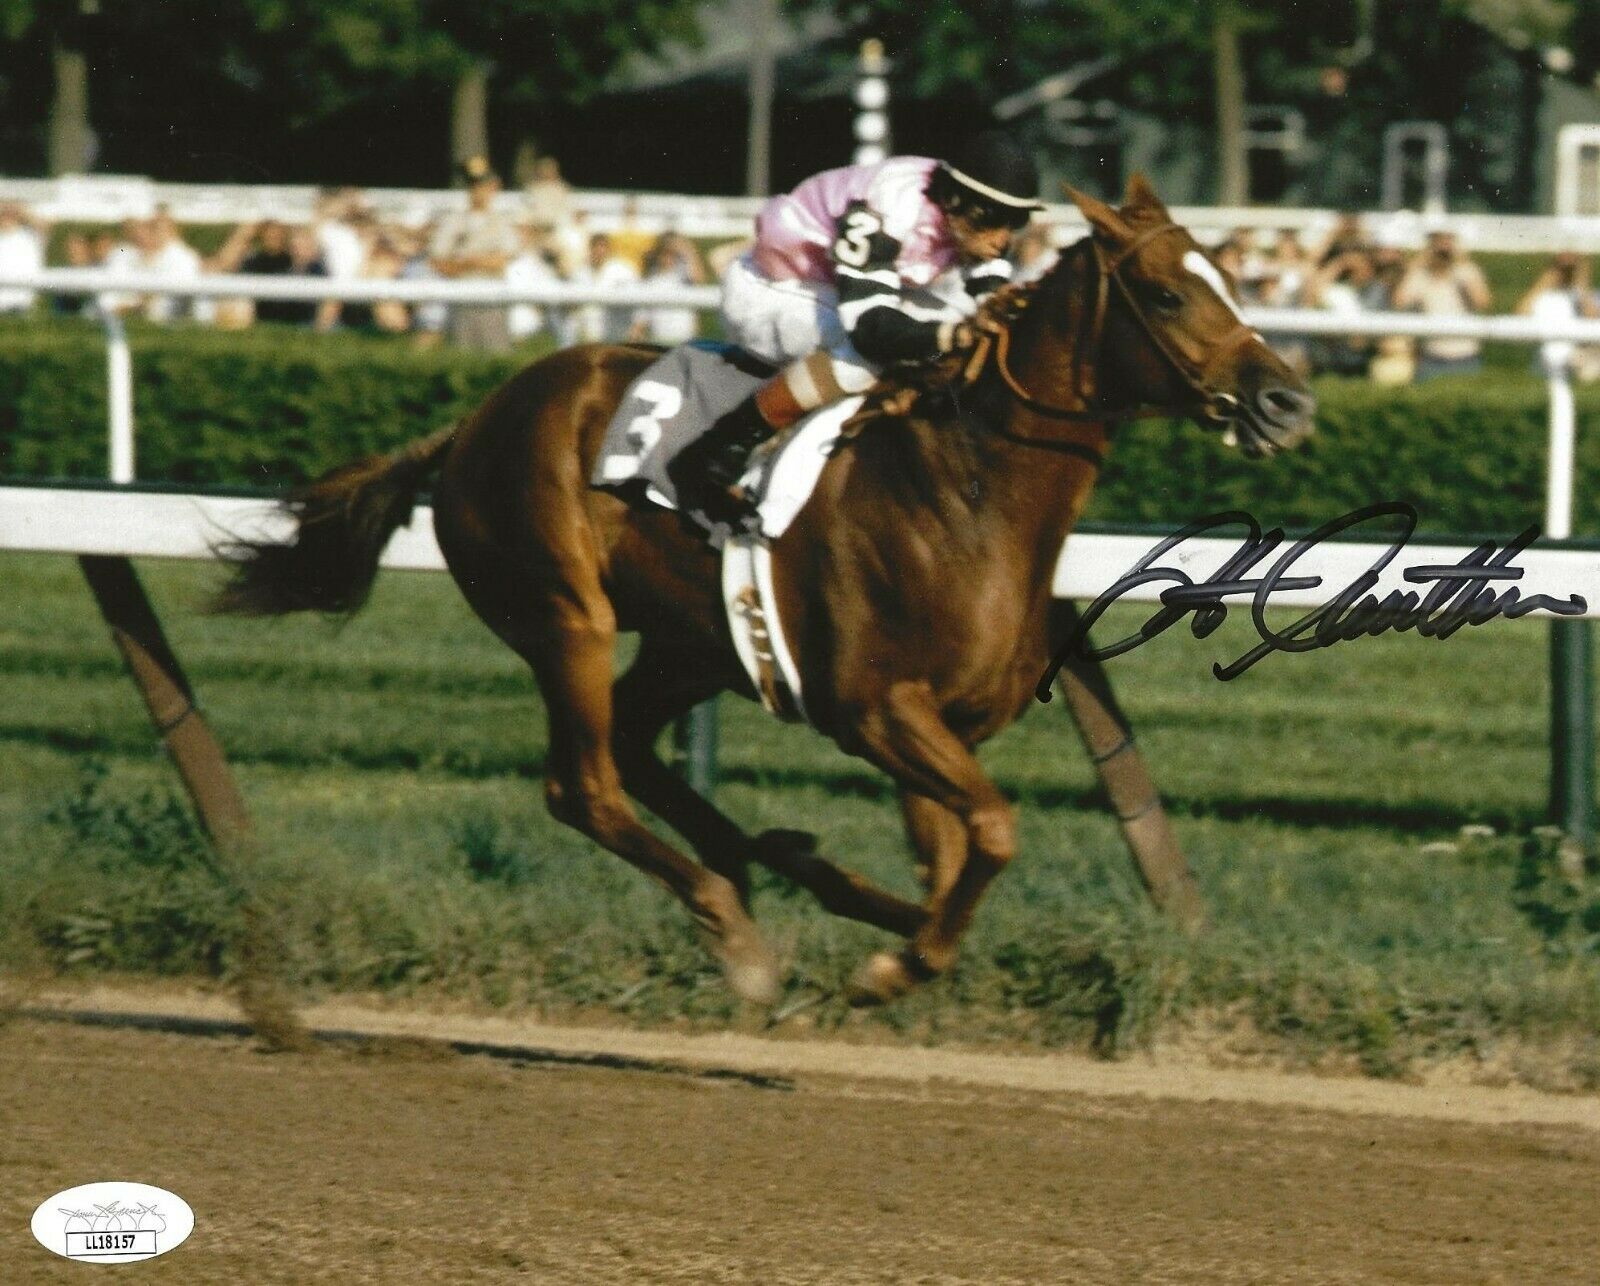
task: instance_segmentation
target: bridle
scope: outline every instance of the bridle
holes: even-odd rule
[[[1164,234],[1183,231],[1179,225],[1169,222],[1145,230],[1113,256],[1093,237],[1088,238],[1096,266],[1095,302],[1073,356],[1073,388],[1083,406],[1078,408],[1053,405],[1029,394],[1009,367],[1010,324],[999,325],[992,333],[996,368],[1013,398],[1033,413],[1052,419],[1099,422],[1172,415],[1171,407],[1137,406],[1120,410],[1092,407],[1094,393],[1087,379],[1087,362],[1100,348],[1113,283],[1146,336],[1178,374],[1199,403],[1201,416],[1223,424],[1238,417],[1241,407],[1237,397],[1214,387],[1213,376],[1221,361],[1256,334],[1241,321],[1211,347],[1203,361],[1195,363],[1178,350],[1150,320],[1122,275],[1122,267],[1143,247]]]

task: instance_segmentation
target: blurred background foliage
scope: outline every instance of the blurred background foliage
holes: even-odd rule
[[[62,113],[80,112],[94,169],[174,180],[440,185],[465,144],[480,143],[506,168],[537,149],[561,155],[575,181],[594,186],[737,192],[743,175],[746,61],[752,24],[780,0],[485,0],[469,7],[433,0],[179,0],[0,0],[0,171],[43,171],[59,145]],[[1587,95],[1600,64],[1600,0],[993,0],[930,4],[914,0],[781,0],[773,181],[780,187],[847,155],[851,68],[862,37],[881,37],[892,59],[895,140],[900,149],[936,152],[950,133],[990,123],[995,102],[1096,58],[1108,62],[1083,95],[1161,123],[1176,150],[1207,150],[1223,198],[1249,104],[1291,109],[1302,114],[1314,144],[1290,177],[1244,176],[1268,198],[1370,205],[1383,125],[1399,120],[1441,120],[1451,127],[1458,197],[1481,208],[1525,209],[1537,186],[1531,158],[1549,78]],[[657,113],[649,131],[637,128],[645,104]],[[82,82],[78,98],[63,104],[60,88]]]

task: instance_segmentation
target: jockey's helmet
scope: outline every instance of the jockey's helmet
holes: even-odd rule
[[[978,134],[952,150],[935,173],[928,196],[950,211],[964,214],[977,224],[1018,228],[1026,225],[1033,211],[1046,208],[1038,199],[1039,175],[1033,159],[1027,151],[1002,132],[992,131]]]

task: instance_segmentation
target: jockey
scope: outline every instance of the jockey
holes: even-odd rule
[[[1004,258],[1012,236],[1039,209],[1037,168],[1026,152],[1002,134],[981,135],[947,161],[911,156],[822,172],[761,207],[754,248],[731,267],[724,281],[722,307],[727,338],[782,369],[677,456],[666,468],[682,509],[699,508],[712,520],[746,525],[753,511],[737,484],[752,448],[823,405],[870,388],[884,364],[932,359],[965,339],[962,319],[972,313],[974,299],[1010,280],[1011,266]],[[937,281],[947,292],[955,282],[964,300],[928,289]]]

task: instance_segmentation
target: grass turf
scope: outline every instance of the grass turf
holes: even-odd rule
[[[1298,1060],[1337,1056],[1380,1074],[1399,1074],[1420,1057],[1456,1054],[1515,1063],[1509,1074],[1568,1086],[1600,1083],[1600,893],[1561,877],[1541,823],[1548,764],[1544,627],[1502,620],[1445,641],[1382,637],[1304,656],[1274,656],[1230,685],[1212,679],[1209,666],[1245,647],[1249,625],[1236,618],[1204,642],[1177,631],[1108,664],[1211,908],[1212,930],[1190,940],[1148,909],[1075,736],[1058,705],[1039,709],[983,751],[985,765],[1019,806],[1022,854],[983,903],[954,976],[887,1010],[853,1016],[838,997],[844,979],[883,935],[827,916],[777,879],[757,877],[757,915],[786,960],[793,1023],[898,1031],[914,1038],[1117,1045],[1230,1026],[1234,1043]],[[239,775],[265,842],[252,886],[272,905],[288,976],[307,988],[445,992],[481,1003],[572,1013],[603,1008],[636,1021],[725,1022],[734,1008],[681,910],[641,876],[547,817],[538,787],[545,735],[539,698],[519,661],[474,620],[445,576],[387,574],[365,614],[348,623],[219,621],[194,611],[216,569],[146,564],[144,578]],[[232,968],[238,906],[197,840],[135,696],[71,559],[7,555],[0,562],[0,953],[14,965],[223,976]],[[915,888],[892,794],[882,776],[806,730],[782,727],[746,703],[724,699],[719,802],[744,826],[812,828],[828,854],[909,895]],[[1121,632],[1143,614],[1127,607],[1103,625]]]

